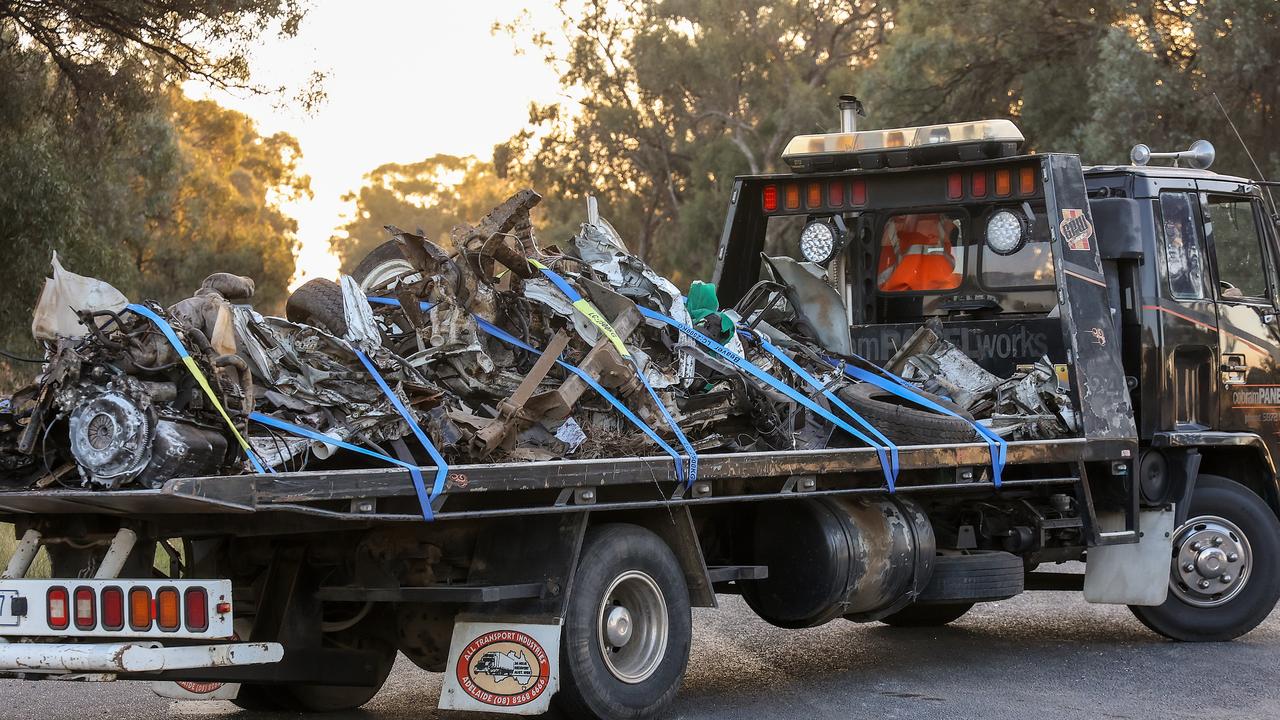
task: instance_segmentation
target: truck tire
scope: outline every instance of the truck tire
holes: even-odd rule
[[[388,604],[372,603],[367,613],[353,626],[323,635],[322,644],[333,647],[366,651],[372,654],[376,667],[377,681],[375,686],[343,686],[290,684],[279,687],[288,698],[281,706],[286,709],[322,713],[355,709],[370,701],[381,688],[391,671],[398,649],[395,608]]]
[[[1154,632],[1174,640],[1195,642],[1231,640],[1251,631],[1269,615],[1280,597],[1280,521],[1259,496],[1241,484],[1220,476],[1199,475],[1190,503],[1188,518],[1174,533],[1169,595],[1162,605],[1150,607],[1129,606],[1137,619]]]
[[[553,700],[564,715],[575,720],[591,718],[644,719],[662,716],[678,691],[687,666],[691,640],[690,600],[684,573],[672,550],[656,534],[634,525],[610,524],[591,528],[587,532],[570,595],[561,642],[561,688]]]
[[[880,621],[894,627],[933,627],[945,625],[959,618],[968,612],[975,603],[966,603],[928,604],[913,604],[885,617]]]
[[[310,325],[324,330],[338,337],[344,337],[348,329],[345,316],[342,289],[338,284],[325,278],[316,278],[305,283],[296,289],[289,297],[286,303],[286,317],[291,322]]]
[[[365,293],[370,294],[375,290],[381,290],[390,287],[397,278],[414,273],[414,268],[403,255],[400,244],[394,240],[388,240],[379,245],[366,255],[350,274]]]
[[[1019,594],[1025,589],[1025,568],[1021,558],[1010,553],[999,551],[974,551],[969,554],[944,554],[936,557],[933,574],[928,584],[916,600],[916,605],[948,605],[1003,600]]]
[[[896,396],[869,383],[860,383],[842,388],[837,395],[890,440],[899,445],[929,445],[974,442],[979,438],[969,421],[973,418],[961,408],[942,398],[920,391],[920,394],[962,416],[958,418],[927,410]]]

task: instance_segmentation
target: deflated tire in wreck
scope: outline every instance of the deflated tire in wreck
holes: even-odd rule
[[[957,405],[943,398],[921,391],[917,392],[955,413],[958,417],[945,415],[916,406],[887,391],[867,383],[845,386],[837,395],[892,441],[901,445],[925,445],[976,442],[979,438],[972,424],[973,417]]]
[[[337,336],[344,336],[347,331],[347,323],[344,310],[342,289],[338,284],[325,278],[316,278],[305,283],[291,293],[286,303],[286,317],[292,322],[311,325],[325,330]]]

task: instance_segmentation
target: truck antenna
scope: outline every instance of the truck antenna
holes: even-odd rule
[[[1254,168],[1259,180],[1261,180],[1266,191],[1271,205],[1273,220],[1280,219],[1270,184],[1229,114],[1224,107],[1215,91],[1211,94],[1218,108],[1223,115],[1242,147],[1247,157]]]

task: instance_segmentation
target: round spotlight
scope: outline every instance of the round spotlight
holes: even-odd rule
[[[808,224],[803,229],[800,239],[800,249],[806,260],[818,264],[824,264],[832,258],[836,245],[836,233],[833,227],[825,222],[816,221]]]
[[[997,254],[1006,256],[1014,254],[1026,244],[1028,231],[1026,219],[1019,214],[1008,210],[1002,210],[992,214],[987,223],[985,238],[988,247]]]

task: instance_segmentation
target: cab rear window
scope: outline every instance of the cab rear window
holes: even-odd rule
[[[887,218],[881,231],[877,282],[878,289],[883,293],[935,292],[953,290],[959,287],[963,279],[965,257],[963,232],[964,218],[960,213],[940,211],[936,212],[898,214]]]

